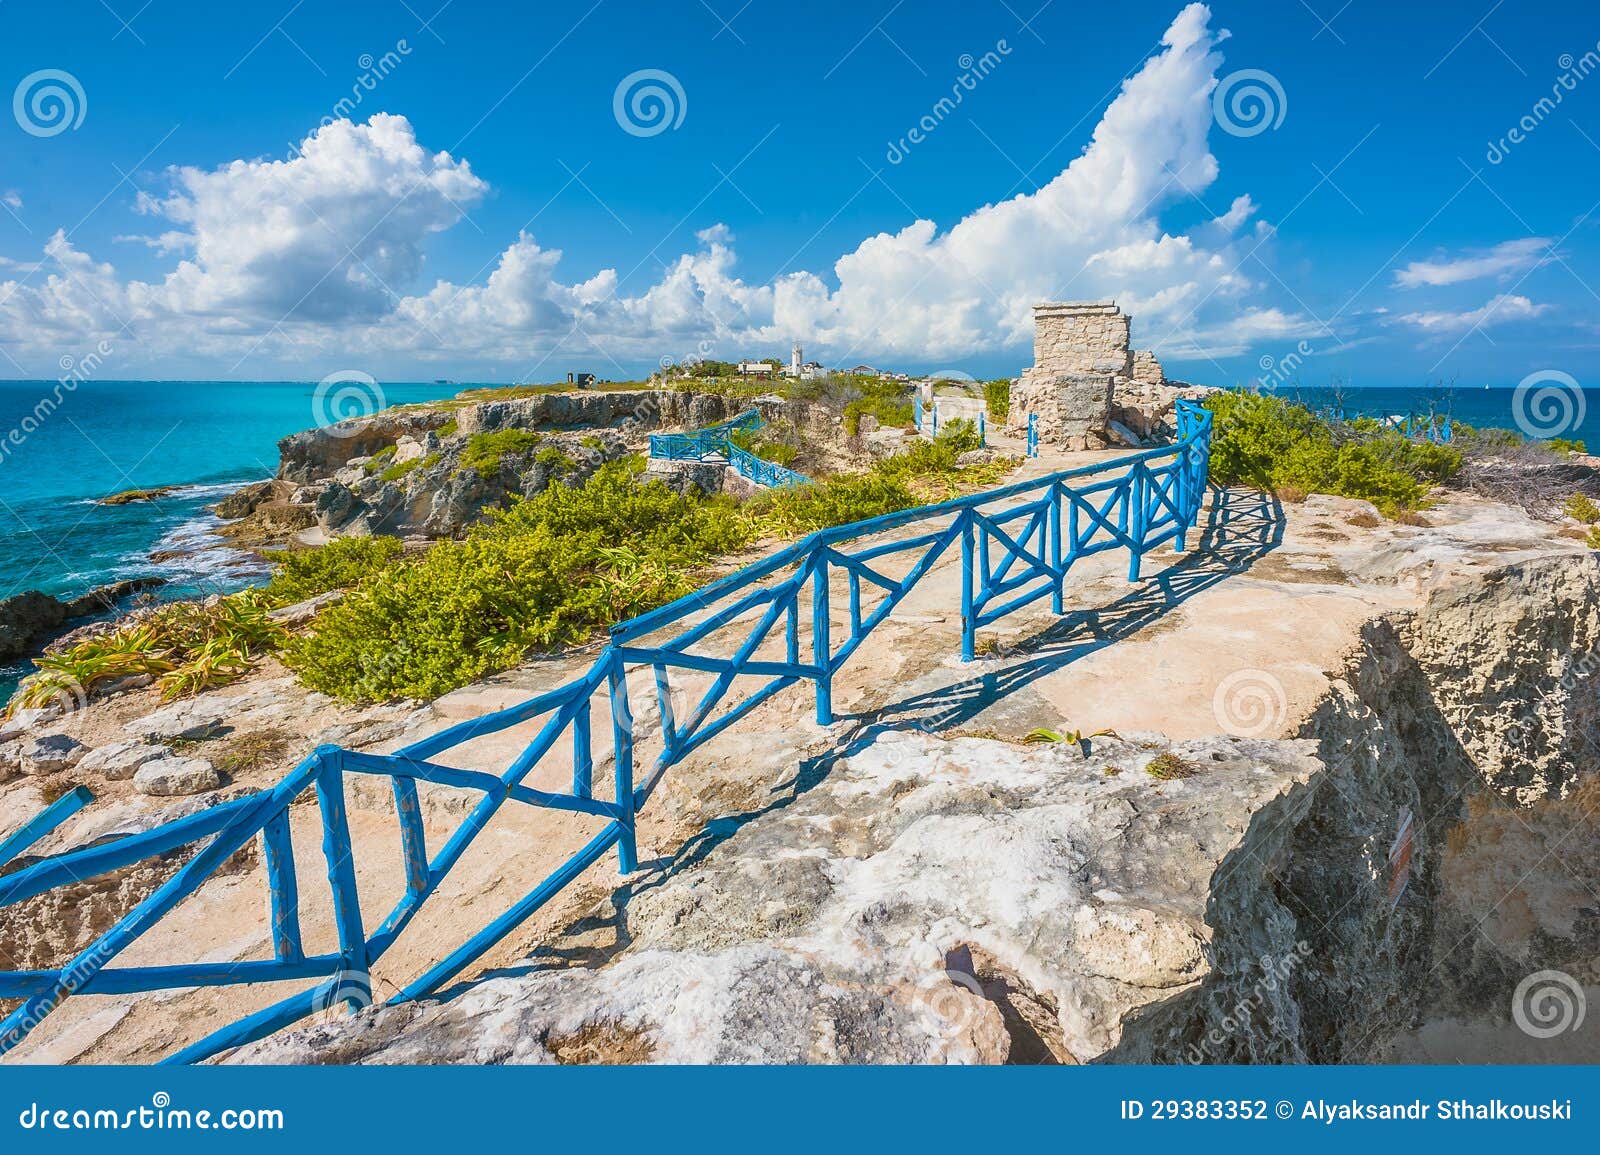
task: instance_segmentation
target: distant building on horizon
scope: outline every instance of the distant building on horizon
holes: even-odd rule
[[[814,361],[808,362],[803,361],[803,351],[801,346],[797,341],[792,348],[790,365],[783,371],[785,376],[797,379],[812,379],[826,375],[826,371],[820,363]]]

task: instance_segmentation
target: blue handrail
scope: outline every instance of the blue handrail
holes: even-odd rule
[[[725,422],[687,433],[655,434],[650,436],[650,454],[652,458],[671,461],[714,461],[730,465],[741,475],[763,486],[778,487],[808,484],[810,478],[737,447],[731,439],[732,433],[753,432],[763,427],[765,422],[756,409],[752,408]]]
[[[77,785],[57,799],[11,834],[0,842],[0,867],[15,858],[93,800],[94,796],[87,786]]]
[[[832,677],[941,558],[960,543],[962,658],[973,659],[977,629],[1046,596],[1061,614],[1066,573],[1077,560],[1106,551],[1127,550],[1130,581],[1139,578],[1142,555],[1168,542],[1181,551],[1204,498],[1211,443],[1211,413],[1180,399],[1177,443],[935,504],[822,530],[660,608],[613,626],[607,645],[583,676],[526,702],[462,722],[385,756],[321,745],[274,787],[113,842],[50,857],[0,878],[0,908],[184,846],[200,846],[193,858],[62,968],[0,972],[0,997],[24,1000],[0,1025],[0,1055],[15,1047],[65,998],[81,993],[122,994],[162,989],[311,979],[315,985],[221,1029],[171,1056],[169,1062],[194,1062],[263,1037],[371,989],[370,969],[396,941],[500,808],[509,802],[585,815],[603,823],[591,839],[539,885],[401,990],[394,1002],[437,992],[615,846],[623,873],[636,870],[635,820],[666,771],[779,692],[803,682],[813,683],[818,723],[833,722]],[[272,959],[114,968],[107,965],[257,835],[261,837],[270,906]],[[371,930],[361,911],[346,808],[346,778],[357,773],[389,779],[398,823],[406,892]],[[339,949],[309,955],[302,942],[290,803],[309,788],[315,792]],[[536,738],[499,774],[441,764],[434,758],[476,738],[542,719]],[[477,792],[482,798],[440,848],[429,856],[417,781]],[[628,675],[648,668],[661,728],[654,738],[636,730]],[[535,789],[526,779],[563,739],[570,744],[571,791]],[[595,699],[610,716],[610,790],[596,796]],[[709,688],[692,705],[676,701],[673,671],[715,675]],[[895,578],[873,563],[909,554],[909,571]],[[660,743],[640,778],[635,774],[648,742]],[[746,632],[719,648],[709,644],[736,625]],[[833,576],[844,576],[845,603],[834,606]],[[761,679],[759,687],[734,693],[736,679]]]
[[[1453,420],[1448,414],[1408,412],[1401,414],[1372,411],[1359,411],[1347,413],[1345,409],[1336,407],[1319,410],[1317,415],[1324,420],[1343,424],[1365,419],[1376,422],[1380,429],[1398,433],[1407,439],[1428,441],[1441,445],[1449,444],[1453,439]]]

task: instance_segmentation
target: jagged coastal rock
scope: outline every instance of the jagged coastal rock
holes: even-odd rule
[[[99,587],[78,598],[63,600],[36,590],[25,591],[0,600],[0,659],[12,659],[34,652],[60,634],[60,626],[73,620],[108,612],[128,597],[157,588],[166,583],[165,577],[147,577],[120,581]]]
[[[381,534],[434,539],[459,536],[491,510],[506,508],[515,498],[532,496],[552,484],[581,485],[601,465],[642,449],[650,431],[663,427],[700,427],[728,419],[749,403],[720,395],[668,390],[623,390],[537,394],[505,400],[447,404],[418,410],[393,410],[295,434],[281,441],[278,479],[249,488],[214,507],[219,517],[235,519],[221,532],[248,543]]]

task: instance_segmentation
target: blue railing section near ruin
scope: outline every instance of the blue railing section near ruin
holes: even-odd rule
[[[1375,422],[1379,429],[1399,433],[1408,439],[1429,441],[1439,445],[1449,444],[1453,439],[1453,422],[1448,414],[1411,412],[1407,413],[1349,412],[1341,408],[1330,408],[1318,411],[1318,416],[1327,421],[1348,424],[1363,420]]]
[[[24,1000],[0,1025],[0,1054],[10,1050],[68,996],[297,980],[313,984],[178,1051],[168,1062],[193,1062],[270,1034],[320,1010],[370,1001],[370,969],[388,952],[499,810],[511,803],[580,814],[599,824],[589,841],[528,893],[389,1000],[408,1001],[437,992],[615,846],[622,873],[636,870],[635,819],[668,770],[785,688],[811,683],[818,723],[833,722],[832,678],[948,551],[960,550],[962,657],[973,658],[977,629],[1044,597],[1061,614],[1066,573],[1079,560],[1108,551],[1127,551],[1130,581],[1138,578],[1143,554],[1170,541],[1180,551],[1202,505],[1210,454],[1211,414],[1190,402],[1178,401],[1176,444],[928,506],[818,531],[673,603],[614,626],[607,645],[583,677],[520,704],[463,722],[385,756],[322,745],[271,789],[232,800],[135,835],[29,863],[0,878],[0,908],[157,856],[190,852],[173,874],[95,941],[58,969],[0,972],[0,997]],[[107,965],[190,896],[237,852],[259,837],[267,882],[272,958],[113,967]],[[362,908],[347,811],[347,786],[360,774],[388,781],[398,824],[405,892],[374,927]],[[312,951],[302,934],[300,889],[289,807],[308,790],[315,795],[334,926],[320,929],[326,948]],[[526,724],[539,724],[533,740],[499,773],[448,765],[437,758],[477,738]],[[419,798],[418,781],[475,792],[479,800],[441,846],[430,853]],[[659,730],[636,729],[629,673],[647,676]],[[562,774],[562,789],[536,789],[526,781],[542,763]],[[691,705],[673,681],[692,676],[710,683]],[[610,746],[597,758],[596,735]]]
[[[727,464],[742,476],[764,487],[780,487],[806,484],[810,480],[803,475],[743,450],[732,442],[731,437],[734,433],[754,432],[766,424],[758,411],[752,408],[723,423],[687,433],[655,434],[650,437],[650,456],[655,459],[674,461],[713,461]]]

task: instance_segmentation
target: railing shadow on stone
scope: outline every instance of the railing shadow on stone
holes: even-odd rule
[[[631,899],[691,870],[747,824],[782,810],[822,781],[837,762],[865,750],[883,733],[911,728],[936,733],[969,725],[983,712],[1039,678],[1154,625],[1189,599],[1241,574],[1281,545],[1285,523],[1281,502],[1267,492],[1213,487],[1206,521],[1195,549],[1109,605],[1070,610],[1064,617],[1011,648],[1012,663],[999,670],[903,698],[849,718],[850,728],[825,750],[802,759],[794,775],[770,788],[771,800],[744,812],[718,816],[684,841],[668,858],[641,865],[640,871],[617,890],[606,913],[586,914],[565,928],[564,937],[587,936],[608,929],[614,941],[602,946],[538,947],[526,961],[485,972],[481,978],[517,977],[575,965],[599,965],[628,946],[627,912]],[[447,997],[459,988],[440,992]]]
[[[0,878],[0,908],[162,855],[194,846],[193,856],[116,923],[59,968],[0,972],[0,998],[23,1000],[0,1024],[0,1055],[14,1048],[67,997],[301,980],[315,983],[178,1051],[168,1062],[195,1062],[265,1036],[342,1002],[356,1009],[369,997],[371,968],[393,946],[483,830],[507,802],[589,816],[603,824],[591,839],[525,896],[400,990],[390,1001],[408,1001],[436,993],[613,848],[624,875],[636,870],[635,818],[667,771],[775,695],[804,681],[813,684],[818,724],[833,724],[832,677],[947,552],[960,548],[962,656],[973,658],[977,629],[1046,597],[1061,615],[1066,575],[1074,562],[1105,551],[1127,551],[1129,580],[1139,579],[1142,555],[1169,543],[1180,553],[1203,505],[1210,452],[1211,414],[1180,400],[1177,443],[935,504],[819,531],[672,603],[613,627],[607,645],[584,676],[523,703],[468,720],[384,756],[322,745],[275,786],[119,840],[43,859]],[[268,885],[272,959],[113,967],[108,965],[258,836]],[[405,894],[371,931],[360,904],[347,807],[347,779],[358,774],[388,780],[399,830]],[[289,806],[308,791],[316,800],[338,949],[308,952],[304,941]],[[499,774],[441,763],[436,757],[485,736],[541,722],[537,735]],[[430,857],[418,783],[476,793],[480,801]],[[660,748],[639,776],[631,673],[648,673]],[[525,781],[560,742],[571,758],[571,791],[536,789]],[[673,685],[674,675],[710,680],[693,705]],[[1182,561],[1155,582],[1170,591]],[[609,769],[610,784],[596,789],[596,768]],[[610,727],[595,724],[596,704],[610,715]],[[834,576],[842,577],[842,606],[834,605]]]

